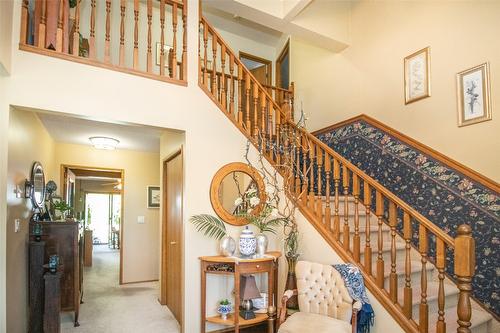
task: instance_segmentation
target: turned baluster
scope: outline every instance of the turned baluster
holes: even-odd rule
[[[350,238],[349,215],[349,199],[348,195],[349,183],[349,171],[344,164],[342,167],[342,181],[343,185],[344,207],[344,211],[343,242],[343,246],[346,251],[350,251]]]
[[[258,114],[259,110],[258,105],[259,92],[257,82],[252,80],[252,84],[253,110],[252,126],[253,130],[252,134],[254,139],[257,139],[258,133]],[[248,79],[251,80],[251,76],[249,75]]]
[[[370,223],[371,215],[371,194],[370,185],[365,180],[363,190],[364,188],[364,196],[365,214],[365,240],[364,263],[364,267],[368,274],[372,276],[372,259],[371,236],[371,227]]]
[[[391,231],[391,262],[390,285],[390,291],[389,289],[390,298],[393,303],[397,303],[398,287],[397,275],[396,270],[396,237],[397,215],[397,207],[391,200],[389,203],[389,223]]]
[[[230,75],[230,87],[229,108],[229,112],[234,119],[239,120],[238,116],[234,114],[234,63],[234,56],[231,52],[229,57],[230,63],[229,69]]]
[[[302,175],[303,173],[302,197],[303,205],[306,206],[309,199],[309,190],[308,192],[309,186],[308,165],[308,158],[309,144],[305,135],[301,133],[302,145],[302,158],[303,170]]]
[[[294,93],[295,87],[294,82],[291,82],[289,89],[290,91],[290,118],[293,122],[294,118]]]
[[[134,39],[133,60],[133,69],[137,70],[139,67],[139,51],[138,47],[139,29],[139,11],[140,9],[139,4],[139,0],[134,0]]]
[[[172,50],[173,48],[172,54],[172,58],[170,63],[172,64],[171,77],[173,78],[177,78],[177,65],[178,67],[177,60],[177,33],[178,15],[178,11],[177,13],[178,6],[176,2],[173,3],[172,14],[172,23],[173,33]],[[215,56],[214,58],[214,63],[215,61]]]
[[[203,62],[204,60],[203,71],[203,83],[208,90],[209,86],[209,85],[207,81],[208,79],[208,54],[207,50],[208,46],[208,28],[207,23],[205,20],[203,23],[203,32],[204,52],[204,57]]]
[[[352,191],[354,199],[354,226],[353,249],[353,257],[356,263],[360,263],[360,246],[359,223],[359,194],[360,188],[358,175],[353,173],[353,184]]]
[[[226,47],[224,43],[222,41],[221,46],[221,93],[220,91],[221,97],[221,103],[223,111],[226,112],[228,111],[227,107],[226,84],[227,80],[225,71],[226,55]]]
[[[120,36],[119,57],[119,64],[120,68],[125,66],[125,22],[126,8],[127,0],[121,0],[120,3]],[[160,16],[161,14],[161,3],[165,1],[166,0],[160,0]],[[161,72],[161,67],[160,70]]]
[[[472,279],[475,269],[475,241],[472,235],[472,230],[470,226],[465,224],[463,224],[458,227],[458,234],[455,240],[455,247],[454,270],[457,277],[459,296],[457,309],[458,321],[457,319],[458,326],[457,333],[470,333],[471,319],[472,312],[470,298],[472,290]]]
[[[268,100],[267,116],[267,125],[268,131],[267,133],[269,142],[273,142],[273,111],[275,112],[276,118],[276,126],[274,131],[276,135],[276,144],[279,144],[280,126],[280,114],[279,110],[275,110],[273,105],[272,100]],[[280,154],[276,154],[276,160],[280,165],[280,158],[281,158]]]
[[[412,318],[412,298],[411,275],[411,245],[412,231],[411,218],[409,214],[405,210],[404,215],[403,224],[403,236],[405,240],[405,285],[404,292],[403,311],[405,315],[408,319]]]
[[[265,124],[266,116],[266,95],[264,90],[260,90],[260,111],[261,119],[260,130],[261,144],[262,144],[264,148],[263,152],[265,153],[268,148],[269,150],[269,154],[272,159],[272,150],[271,143],[270,139],[267,143],[266,122]],[[268,144],[269,146],[266,145]]]
[[[316,153],[317,175],[316,198],[316,213],[321,221],[323,221],[323,210],[322,189],[322,177],[321,179],[323,164],[323,153],[322,149],[318,146],[316,144]]]
[[[72,38],[72,54],[76,56],[80,55],[79,54],[79,48],[80,36],[79,32],[80,18],[80,1],[76,1],[75,11],[74,24],[74,32]],[[42,0],[42,8],[45,4],[46,0]],[[43,28],[45,35],[45,25]],[[45,38],[43,38],[43,43],[45,43]],[[41,23],[39,29],[43,27],[42,26]],[[44,8],[42,11],[43,12]],[[40,29],[39,32],[40,34]]]
[[[216,62],[217,56],[217,48],[218,44],[217,39],[217,35],[213,34],[212,35],[212,77],[211,79],[212,89],[211,91],[213,96],[218,100],[217,85],[217,70],[216,72],[217,64],[217,60]]]
[[[245,123],[247,134],[251,136],[251,132],[252,130],[250,120],[250,91],[251,87],[250,76],[245,70],[245,119]],[[244,65],[240,64],[241,68],[242,67]]]
[[[90,24],[89,45],[89,57],[90,59],[94,59],[96,58],[95,37],[95,33],[96,13],[96,0],[91,0],[91,7]]]
[[[421,300],[419,306],[419,329],[420,333],[428,333],[428,315],[427,292],[427,271],[426,267],[427,261],[428,243],[427,230],[421,223],[419,226],[419,251],[421,255],[421,261],[422,265],[421,274],[421,279],[420,283],[421,287]]]
[[[63,33],[64,13],[64,0],[60,0],[59,3],[59,8],[57,24],[56,37],[56,49],[55,47],[56,52],[63,52]]]
[[[339,196],[340,174],[340,167],[339,162],[338,160],[334,158],[333,162],[334,174],[334,232],[335,238],[338,242],[340,239],[340,226],[339,205]]]
[[[331,218],[331,205],[330,190],[331,182],[330,184],[331,174],[331,164],[330,155],[328,155],[325,151],[325,160],[324,169],[326,174],[325,179],[325,195],[326,199],[325,210],[325,220],[328,231],[332,231],[333,229]]]
[[[381,289],[385,288],[384,287],[384,270],[383,247],[383,233],[382,229],[383,225],[383,204],[384,206],[382,194],[377,190],[376,193],[376,211],[375,213],[377,217],[378,221],[378,225],[377,254],[377,262],[376,266],[377,270],[376,279],[377,286]]]
[[[29,21],[28,23],[29,13],[28,14],[29,1],[27,0],[23,0],[22,4],[21,15],[20,43],[24,45],[25,44],[27,44],[28,36],[28,27]]]
[[[183,29],[183,35],[182,56],[182,75],[181,79],[183,80],[187,80],[187,6],[186,1],[183,1],[182,13]]]
[[[445,271],[446,253],[445,254],[446,249],[444,241],[440,238],[436,237],[436,265],[438,272],[438,279],[439,283],[438,294],[438,320],[436,325],[436,329],[437,333],[446,333],[445,312],[444,310],[445,306],[444,280],[445,276],[444,271]]]
[[[243,90],[242,86],[243,76],[243,68],[241,63],[238,63],[238,99],[237,103],[238,113],[237,120],[238,118],[238,123],[242,128],[243,122],[243,111],[242,100]]]
[[[165,74],[165,49],[164,51],[165,45],[165,30],[164,32],[165,26],[165,0],[160,0],[160,76],[164,76]],[[205,59],[206,57],[206,41],[205,39]],[[204,34],[206,34],[206,30],[204,30]]]
[[[148,73],[152,73],[153,66],[152,59],[152,0],[147,0],[147,52],[146,57],[147,63],[146,67]]]
[[[314,176],[315,156],[314,151],[314,147],[312,142],[309,142],[309,158],[310,164],[309,169],[310,167],[309,174],[309,190],[308,201],[308,205],[314,212],[315,202],[314,187],[315,183]]]
[[[42,0],[41,3],[41,14],[39,26],[38,31],[38,45],[36,45],[40,48],[45,48],[46,38],[46,33],[47,11],[47,0]],[[76,29],[79,29],[79,3],[77,6],[75,17],[75,25]],[[78,37],[78,46],[79,44],[79,35]],[[75,50],[75,48],[73,45],[73,50]],[[77,32],[77,30],[74,31]],[[75,42],[72,43],[75,44]]]
[[[110,39],[111,19],[111,0],[106,0],[105,6],[106,8],[105,29],[105,36],[104,57],[104,62],[106,63],[110,63]],[[150,1],[152,0],[147,0]]]

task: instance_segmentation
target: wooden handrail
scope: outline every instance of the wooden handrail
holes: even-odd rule
[[[446,251],[455,251],[455,260],[463,267],[470,267],[472,255],[458,255],[465,243],[469,244],[469,251],[474,252],[472,237],[459,230],[459,236],[455,239],[449,235],[393,193],[303,128],[294,123],[290,115],[273,98],[269,90],[279,91],[280,88],[268,87],[259,83],[217,32],[202,16],[200,25],[202,37],[200,41],[199,86],[281,174],[290,195],[304,215],[344,260],[357,263],[362,270],[367,286],[407,332],[426,332],[429,322],[426,291],[427,283],[426,266],[431,255],[430,250],[435,251],[439,285],[437,333],[445,333],[444,291],[444,281],[447,275]],[[414,320],[412,312],[413,298],[411,251],[416,250],[422,255],[422,278],[420,282],[422,293],[418,323]],[[458,303],[460,327],[467,328],[470,323],[470,282],[473,272],[458,268],[454,274],[462,273],[463,277],[459,291],[462,301]],[[396,241],[401,226],[402,232],[401,236],[404,241],[404,288],[399,287],[398,279],[398,246]],[[376,248],[369,239],[372,228],[370,217],[373,212],[378,222]],[[366,211],[364,247],[361,240],[363,222],[360,215],[360,206]],[[418,231],[418,250],[414,240],[414,231]],[[389,279],[389,290],[385,290],[384,279]],[[355,229],[351,229],[349,216],[353,217]],[[390,272],[385,273],[386,261],[390,264]],[[399,291],[402,291],[403,304],[399,304]],[[383,253],[390,249],[390,260]],[[391,230],[389,235],[383,236],[387,227]],[[384,240],[389,244],[389,249],[384,249]],[[206,67],[209,60],[213,68]],[[372,259],[376,265],[372,270]],[[429,241],[436,246],[429,247]]]
[[[27,9],[29,1],[23,0],[22,5],[20,49],[27,51],[141,76],[181,85],[187,85],[187,0],[159,0],[159,6],[154,6],[155,0],[145,0],[143,7],[140,0],[127,1],[123,0],[89,0],[86,11],[82,9],[85,3],[77,1],[74,9],[70,9],[67,1],[56,1],[52,3],[51,10],[47,12],[47,0],[35,1],[35,6],[41,6],[40,10],[34,10],[35,15],[41,15],[33,21],[39,22],[37,28],[30,33]],[[160,40],[161,58],[154,62],[155,46],[153,40]],[[89,29],[85,32],[81,28],[81,22],[88,22]],[[52,27],[51,32],[56,27],[54,35],[48,33],[47,26]],[[145,47],[138,42],[143,39],[147,41]],[[172,37],[166,40],[168,30]],[[165,55],[164,48],[170,46]],[[103,2],[102,6],[98,6],[98,1]],[[127,48],[127,43],[133,47]],[[127,55],[126,50],[132,50]],[[172,16],[167,20],[166,15]],[[113,60],[115,54],[119,55]],[[164,70],[168,65],[168,71]],[[169,24],[165,25],[166,20]]]

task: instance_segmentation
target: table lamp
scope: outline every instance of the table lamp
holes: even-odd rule
[[[242,275],[240,278],[240,297],[241,301],[240,312],[240,316],[246,320],[255,318],[254,308],[253,306],[252,299],[259,298],[261,297],[260,292],[257,287],[255,279],[255,276],[251,275]]]

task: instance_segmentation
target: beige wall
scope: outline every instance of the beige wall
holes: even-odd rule
[[[11,66],[11,49],[10,40],[11,42],[13,15],[12,16],[13,7],[13,1],[0,1],[0,75],[4,75],[9,73]]]
[[[55,164],[58,169],[62,164],[109,168],[124,169],[124,212],[122,245],[123,249],[123,282],[125,283],[158,279],[159,269],[158,270],[159,246],[157,235],[159,216],[159,209],[147,209],[147,185],[159,185],[160,180],[158,162],[160,154],[123,150],[107,151],[97,150],[90,146],[56,143],[55,154]],[[138,216],[145,216],[145,224],[137,224]],[[59,185],[60,180],[58,175],[56,181]]]
[[[28,225],[32,212],[31,200],[23,198],[16,198],[14,191],[17,185],[23,186],[25,179],[29,179],[32,165],[34,161],[40,161],[44,167],[47,180],[53,178],[55,146],[54,142],[36,115],[30,112],[13,110],[10,113],[10,125],[8,131],[8,163],[7,186],[7,221],[6,230],[7,240],[6,244],[7,258],[7,301],[8,305],[7,312],[7,332],[27,332],[27,325],[27,262],[28,256],[27,245],[29,229]],[[21,220],[19,233],[14,232],[14,222],[16,218]]]
[[[337,55],[293,39],[291,60],[292,66],[292,80],[296,82],[297,92],[296,102],[304,101],[304,109],[309,115],[309,128],[315,130],[362,113],[369,115],[495,180],[500,182],[500,155],[492,152],[498,151],[500,127],[497,108],[500,103],[498,79],[500,75],[500,44],[494,42],[500,29],[500,2],[496,1],[358,1],[351,4],[351,46]],[[461,128],[457,127],[456,73],[487,61],[490,62],[493,120]],[[431,73],[432,97],[404,106],[403,61],[405,56],[427,46],[431,46]]]

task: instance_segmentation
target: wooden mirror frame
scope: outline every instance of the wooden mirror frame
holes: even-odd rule
[[[216,213],[224,222],[237,226],[244,226],[250,223],[246,218],[235,216],[227,211],[226,210],[219,199],[219,192],[222,182],[226,176],[233,172],[242,172],[250,176],[255,181],[259,195],[260,202],[252,211],[251,215],[258,215],[262,210],[266,199],[265,186],[263,178],[256,169],[242,162],[232,162],[219,169],[212,179],[210,190],[210,198],[212,206]]]

